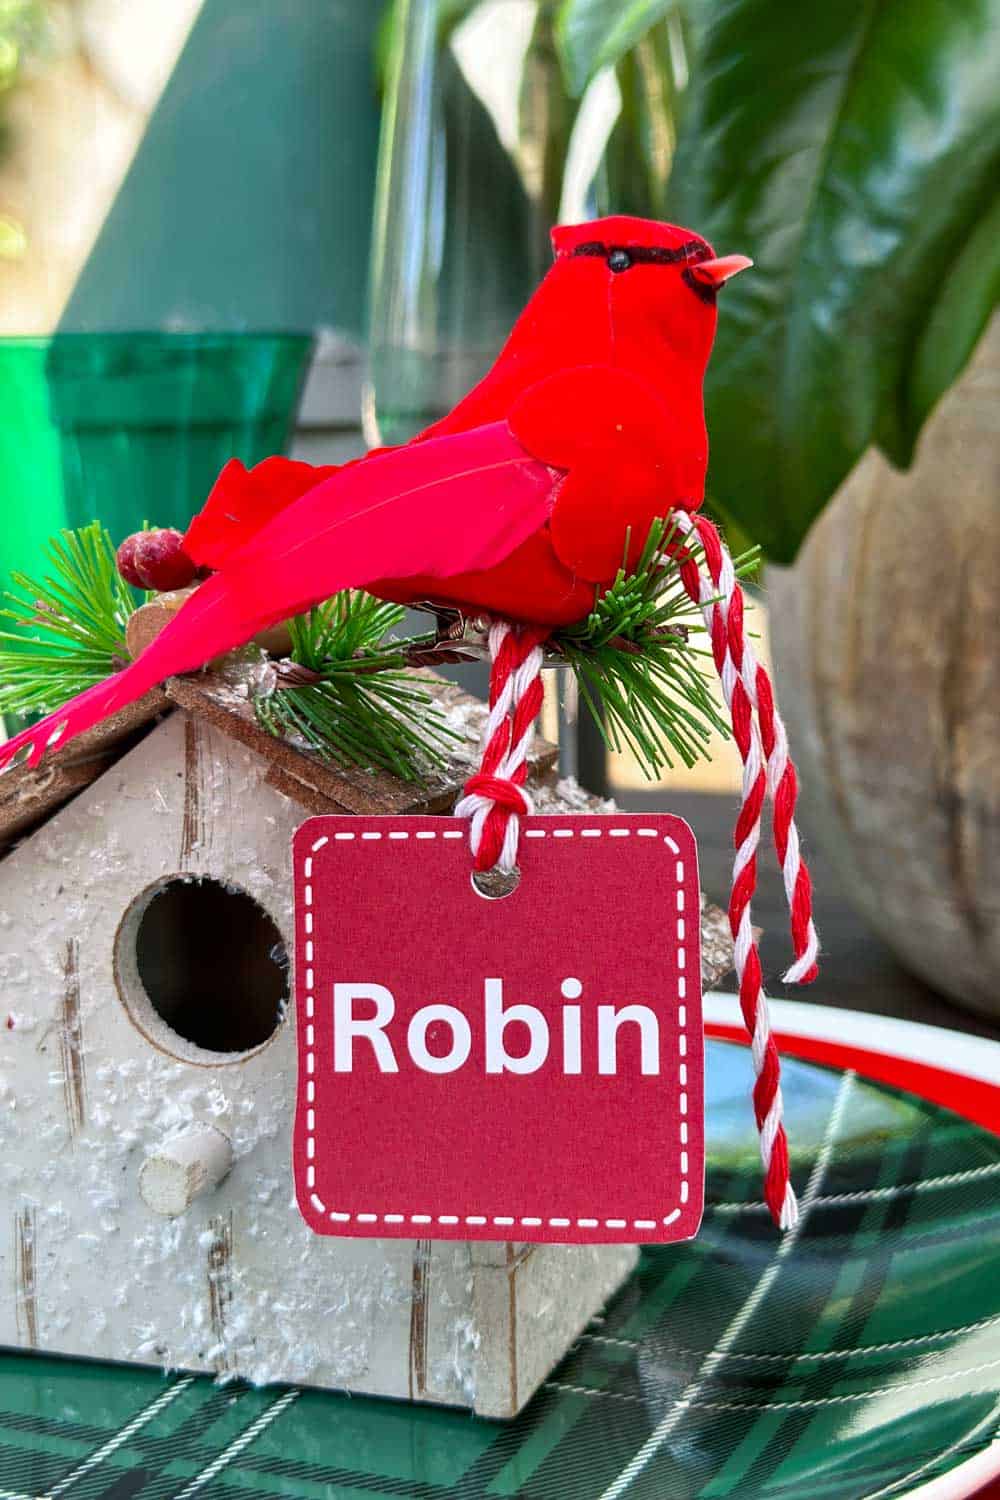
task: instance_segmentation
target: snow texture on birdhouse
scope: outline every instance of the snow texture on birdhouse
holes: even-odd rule
[[[320,1238],[307,1229],[295,1205],[289,1164],[295,1091],[295,1050],[288,967],[292,916],[291,841],[295,828],[311,812],[432,812],[448,810],[475,761],[484,710],[449,684],[437,690],[452,725],[463,731],[467,750],[417,789],[379,773],[338,770],[258,729],[241,686],[203,677],[177,680],[35,772],[21,767],[0,780],[0,1011],[4,1040],[0,1073],[0,1168],[6,1223],[0,1246],[6,1292],[0,1300],[0,1342],[24,1348],[205,1371],[258,1383],[289,1382],[467,1406],[486,1416],[513,1415],[636,1262],[634,1248]],[[551,770],[555,751],[543,745],[534,755],[539,811],[597,810],[601,805]],[[702,915],[713,943],[709,983],[728,967],[730,952],[713,915]]]

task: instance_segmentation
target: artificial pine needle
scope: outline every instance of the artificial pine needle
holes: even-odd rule
[[[410,781],[418,780],[431,766],[443,764],[449,744],[461,737],[449,727],[429,692],[406,671],[405,649],[414,643],[384,639],[403,619],[404,610],[359,591],[345,591],[290,622],[290,662],[304,669],[302,682],[279,670],[277,687],[253,700],[260,725],[277,736],[297,738],[322,757],[365,767],[374,765]]]
[[[598,597],[586,622],[556,631],[552,641],[575,674],[582,698],[610,749],[628,748],[650,780],[674,764],[670,751],[689,768],[700,758],[708,759],[711,734],[729,732],[710,692],[711,677],[702,674],[699,662],[712,656],[699,641],[706,631],[699,606],[690,599],[680,579],[678,562],[671,552],[677,535],[676,526],[655,520],[634,568],[623,565],[611,587]],[[733,562],[738,577],[753,569],[759,554],[755,548]],[[686,552],[699,560],[701,543],[691,535],[683,541]]]
[[[712,652],[706,647],[703,614],[684,589],[675,552],[677,526],[656,520],[632,569],[624,564],[583,623],[555,630],[549,645],[575,674],[581,697],[612,750],[628,750],[652,780],[678,759],[688,766],[708,756],[711,735],[729,733],[710,690]],[[407,670],[411,652],[435,644],[429,635],[404,640],[386,639],[402,620],[404,610],[360,591],[344,591],[290,622],[290,661],[275,667],[276,686],[252,700],[259,723],[273,735],[295,739],[323,757],[363,767],[376,766],[413,782],[444,760],[450,744],[460,739],[423,685]],[[118,574],[114,546],[98,522],[76,531],[64,531],[48,545],[51,572],[41,581],[13,573],[16,589],[0,616],[33,634],[0,629],[0,712],[26,714],[50,710],[122,667],[126,663],[125,628],[140,599]],[[753,548],[733,561],[738,578],[754,570],[760,554]],[[691,534],[682,541],[686,553],[701,562],[701,543]]]
[[[50,572],[39,581],[17,571],[10,576],[17,591],[4,594],[9,606],[0,609],[0,619],[9,620],[21,630],[0,630],[0,713],[29,714],[50,711],[120,668],[128,660],[125,642],[126,624],[140,600],[117,572],[115,549],[106,530],[96,521],[77,531],[64,530],[47,544]]]

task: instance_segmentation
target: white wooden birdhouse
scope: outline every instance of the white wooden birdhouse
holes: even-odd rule
[[[260,731],[244,698],[215,678],[178,679],[34,771],[21,767],[0,779],[0,1177],[4,1215],[0,1342],[24,1348],[327,1387],[466,1406],[493,1417],[517,1412],[635,1262],[632,1248],[320,1238],[308,1230],[295,1205],[289,1163],[295,1088],[294,1016],[288,1005],[292,920],[291,839],[310,812],[447,812],[475,757],[483,710],[449,685],[440,690],[452,722],[468,730],[468,756],[418,790],[386,776],[335,769]],[[584,810],[597,806],[572,784],[556,784],[551,746],[536,753],[539,811]],[[709,980],[728,967],[728,944],[710,919],[705,950]]]

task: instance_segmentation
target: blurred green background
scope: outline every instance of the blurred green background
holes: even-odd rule
[[[318,334],[327,329],[357,341],[361,330],[379,108],[370,62],[374,16],[360,0],[276,8],[258,0],[180,0],[168,18],[162,5],[4,0],[0,13],[0,285],[0,503],[8,520],[0,537],[0,568],[36,566],[39,546],[57,527],[100,517],[118,540],[147,520],[182,527],[203,500],[220,468],[233,455],[251,463],[288,446]]]

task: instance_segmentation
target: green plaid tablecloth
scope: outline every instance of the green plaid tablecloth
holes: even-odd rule
[[[712,1042],[708,1062],[709,1206],[696,1242],[647,1252],[634,1279],[589,1328],[520,1418],[509,1425],[481,1421],[463,1413],[294,1389],[214,1385],[210,1379],[15,1354],[0,1356],[0,1500],[288,1500],[357,1500],[365,1495],[397,1500],[689,1500],[733,1496],[747,1500],[889,1500],[947,1471],[1000,1437],[1000,1140],[926,1103],[844,1074],[795,1062],[785,1064],[786,1111],[793,1126],[793,1174],[804,1205],[799,1232],[779,1239],[759,1201],[758,1162],[747,1102],[748,1064],[744,1050]]]

